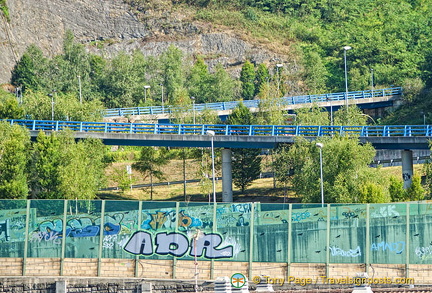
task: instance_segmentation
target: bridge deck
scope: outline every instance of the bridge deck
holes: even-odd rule
[[[184,147],[208,147],[212,138],[216,147],[241,148],[272,148],[281,143],[293,143],[295,138],[300,136],[312,139],[337,135],[347,135],[360,138],[363,143],[370,142],[378,149],[429,149],[429,141],[432,136],[432,125],[401,125],[379,126],[305,126],[283,125],[212,125],[166,124],[120,123],[98,122],[48,121],[26,120],[6,120],[11,124],[16,124],[24,126],[31,130],[32,136],[36,136],[39,131],[58,131],[66,129],[70,129],[76,132],[76,138],[95,137],[102,139],[106,144],[115,145],[142,145]],[[214,131],[214,137],[207,135],[208,131]]]

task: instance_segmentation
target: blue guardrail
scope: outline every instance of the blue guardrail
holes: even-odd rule
[[[279,99],[279,105],[280,107],[297,104],[320,102],[345,100],[347,96],[348,100],[355,100],[379,97],[385,97],[402,95],[402,87],[393,87],[389,88],[372,90],[348,92],[348,96],[345,92],[337,93],[333,93],[314,95],[307,95],[288,97],[283,97]],[[114,117],[132,115],[146,115],[167,114],[178,111],[196,111],[198,112],[207,109],[218,111],[231,110],[236,107],[239,101],[233,101],[229,102],[223,102],[199,104],[193,104],[188,108],[184,108],[169,106],[164,107],[160,106],[141,107],[123,108],[106,109],[103,114],[104,117]],[[261,100],[244,100],[243,103],[247,108],[258,108]]]
[[[70,129],[74,131],[85,132],[119,133],[142,134],[200,135],[206,135],[207,131],[214,131],[216,135],[284,136],[309,136],[313,137],[326,136],[341,134],[363,137],[386,137],[397,136],[402,137],[423,136],[427,137],[432,136],[432,129],[431,125],[398,125],[378,126],[374,125],[370,126],[306,126],[284,125],[214,125],[188,124],[156,124],[134,123],[100,122],[51,121],[43,120],[4,120],[9,123],[24,126],[30,130],[55,131]]]

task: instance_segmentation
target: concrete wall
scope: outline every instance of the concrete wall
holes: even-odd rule
[[[194,261],[168,260],[158,260],[142,259],[137,262],[133,260],[115,259],[102,259],[100,266],[100,276],[97,272],[98,264],[98,259],[63,259],[63,276],[59,276],[62,260],[54,258],[43,258],[27,259],[25,270],[25,276],[22,276],[23,270],[23,259],[15,258],[0,258],[0,262],[4,265],[0,267],[1,281],[4,287],[5,280],[21,280],[26,277],[29,284],[40,284],[48,276],[57,280],[62,280],[66,279],[68,284],[90,284],[87,278],[92,278],[92,284],[99,282],[120,284],[125,287],[134,286],[143,282],[150,282],[154,285],[173,284],[181,283],[186,284],[183,289],[193,291],[195,268]],[[241,273],[248,277],[251,284],[259,276],[268,276],[270,282],[274,282],[274,289],[288,289],[296,287],[315,288],[337,285],[342,289],[350,284],[333,284],[339,280],[355,277],[359,273],[366,271],[364,264],[330,264],[327,268],[325,264],[293,263],[289,264],[279,263],[254,263],[250,266],[248,262],[204,261],[198,261],[198,275],[197,279],[200,286],[212,286],[212,280],[225,276],[230,277],[236,273]],[[373,264],[366,269],[370,278],[379,279],[387,278],[386,287],[432,285],[432,265],[420,264],[410,265],[408,269],[403,264]],[[311,285],[304,286],[300,283],[308,279],[313,280]],[[135,265],[138,265],[138,276],[134,274]],[[214,275],[210,276],[212,266]],[[135,292],[133,291],[120,291],[124,292]],[[51,288],[47,285],[45,289]]]

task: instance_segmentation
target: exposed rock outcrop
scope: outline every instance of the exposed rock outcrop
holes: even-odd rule
[[[215,31],[209,25],[192,22],[178,12],[165,12],[162,18],[159,11],[149,11],[139,12],[146,17],[138,17],[137,10],[120,0],[6,0],[10,13],[10,23],[2,19],[0,31],[0,83],[9,82],[11,70],[26,48],[33,43],[40,47],[46,55],[51,56],[61,52],[63,39],[66,30],[72,30],[77,40],[85,44],[89,51],[109,57],[121,51],[131,52],[138,49],[146,55],[156,56],[162,53],[172,43],[187,54],[200,54],[206,56],[206,61],[210,68],[219,62],[238,72],[243,61],[247,59],[260,63],[265,62],[279,62],[284,58],[259,45],[248,43],[229,31]]]

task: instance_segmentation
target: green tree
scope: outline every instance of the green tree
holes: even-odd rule
[[[296,110],[296,115],[295,124],[298,125],[330,125],[329,113],[323,108],[318,106],[314,104],[309,108],[301,108]]]
[[[268,70],[265,64],[259,64],[259,65],[256,71],[255,80],[255,96],[258,96],[260,92],[261,92],[263,87],[268,87],[270,78],[270,75]]]
[[[113,173],[112,177],[115,182],[117,182],[118,186],[122,192],[126,192],[125,191],[130,189],[132,184],[134,183],[134,181],[128,173],[125,167],[121,166],[113,169]]]
[[[251,62],[247,60],[242,67],[242,69],[240,73],[240,80],[242,83],[242,98],[246,100],[250,100],[253,99],[255,92],[255,73],[254,66]]]
[[[26,166],[29,158],[28,154],[30,146],[30,137],[28,131],[20,126],[10,125],[5,122],[0,122],[0,137],[2,138],[0,141],[0,198],[5,199],[26,199],[28,192]]]
[[[211,77],[208,71],[207,66],[202,58],[198,57],[195,63],[190,72],[186,85],[189,90],[190,96],[195,98],[196,103],[206,103],[212,101],[214,93],[211,90]]]
[[[407,191],[404,189],[402,180],[399,179],[392,175],[389,179],[389,187],[388,187],[392,203],[393,202],[399,202],[406,201],[408,194],[407,196]]]
[[[282,105],[280,97],[277,93],[277,89],[275,85],[267,81],[260,83],[260,86],[257,97],[259,98],[259,110],[256,116],[256,123],[263,125],[281,125],[286,124],[284,115],[286,114],[286,111],[282,110]]]
[[[334,113],[333,125],[349,125],[362,126],[367,125],[368,120],[369,121],[373,123],[375,122],[371,117],[363,113],[362,112],[358,107],[354,105],[350,105],[347,112],[347,108],[344,106]]]
[[[360,195],[359,196],[359,202],[362,203],[385,203],[389,202],[390,198],[390,197],[387,190],[385,190],[385,186],[375,182],[367,181],[362,185],[360,186],[359,191]]]
[[[132,58],[124,52],[120,52],[107,66],[100,85],[104,98],[103,102],[108,108],[123,107],[130,107],[134,106],[133,91],[134,86],[137,77],[134,75],[132,70],[133,66]]]
[[[293,174],[293,170],[294,164],[292,156],[289,155],[289,145],[280,145],[272,154],[273,158],[272,165],[273,170],[277,185],[281,185],[284,190],[284,196],[288,195],[287,194],[288,187],[291,183],[291,181]]]
[[[24,111],[22,107],[18,104],[17,98],[13,95],[7,92],[0,89],[0,119],[20,119],[24,118]]]
[[[48,136],[40,132],[33,146],[32,158],[29,166],[30,174],[30,179],[29,183],[31,191],[32,198],[45,199],[93,199],[98,189],[102,187],[105,178],[104,169],[107,163],[106,154],[106,148],[100,140],[89,138],[76,143],[70,131],[66,131],[58,134],[54,133]]]
[[[240,97],[239,90],[240,87],[239,82],[230,77],[230,76],[219,62],[215,67],[214,73],[210,77],[210,89],[211,95],[208,102],[220,102],[237,100]]]
[[[160,180],[164,180],[164,174],[161,168],[168,163],[172,156],[167,148],[163,147],[158,148],[150,147],[143,147],[141,150],[140,155],[137,161],[133,163],[132,168],[140,172],[144,175],[144,179],[149,178],[151,186],[150,195],[150,199],[153,200],[153,177],[154,177]]]
[[[97,99],[88,101],[80,102],[76,94],[70,93],[59,93],[55,92],[48,95],[42,92],[33,92],[29,90],[23,100],[23,107],[25,114],[25,116],[31,119],[42,120],[51,120],[54,109],[54,119],[57,120],[84,121],[98,121],[102,119],[103,104]]]
[[[47,75],[48,61],[43,55],[42,50],[35,45],[30,45],[26,50],[12,71],[11,83],[15,86],[21,86],[24,92],[29,89],[34,90],[40,90],[46,87],[47,80],[43,78]]]
[[[184,88],[185,78],[184,71],[183,58],[183,54],[181,50],[177,48],[173,45],[170,45],[166,51],[160,56],[160,62],[161,74],[163,79],[162,84],[165,89],[165,94],[167,98],[166,103],[174,100],[176,96],[177,91]]]
[[[100,140],[92,138],[88,138],[77,143],[72,143],[68,145],[63,145],[62,167],[58,171],[60,182],[58,189],[60,195],[61,193],[65,199],[85,199],[89,200],[94,199],[98,190],[104,186],[105,180],[105,176],[104,171],[107,163],[106,158],[106,147]]]
[[[412,183],[411,185],[407,190],[408,199],[411,201],[419,201],[424,200],[425,196],[425,190],[422,185],[421,182],[421,177],[415,174],[415,175],[412,176]]]
[[[308,88],[309,94],[318,94],[325,93],[327,89],[326,86],[326,78],[328,74],[322,59],[316,51],[308,51],[304,53],[305,76],[305,82]]]
[[[375,169],[370,169],[368,165],[372,160],[376,152],[370,144],[360,145],[357,139],[352,138],[336,136],[323,141],[324,147],[322,148],[324,189],[325,203],[332,203],[381,202],[389,198],[385,190],[380,191],[378,187],[383,184],[383,179]],[[288,151],[288,157],[286,159],[288,166],[282,170],[292,170],[292,178],[291,182],[295,192],[302,197],[303,202],[308,203],[316,203],[321,201],[320,187],[320,158],[318,150],[314,142],[310,142],[303,138],[299,138],[295,143]]]
[[[251,185],[254,180],[258,179],[261,172],[261,164],[260,149],[253,149],[241,148],[232,150],[232,176],[234,185],[239,188],[240,188],[243,193],[247,187]],[[247,107],[241,102],[233,110],[227,121],[228,124],[237,125],[252,125],[254,121],[253,115]]]

